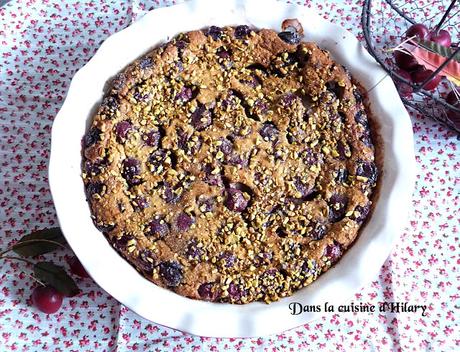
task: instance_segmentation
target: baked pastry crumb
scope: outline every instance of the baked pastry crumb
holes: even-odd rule
[[[267,29],[255,30],[245,26],[212,28],[182,34],[136,61],[114,79],[111,90],[106,94],[83,141],[83,179],[94,223],[118,252],[148,279],[181,295],[196,299],[240,304],[255,301],[271,302],[287,296],[314,281],[334,264],[352,244],[369,213],[378,176],[374,145],[362,96],[346,69],[332,60],[328,52],[313,43],[300,42],[300,35],[291,31],[279,33]]]

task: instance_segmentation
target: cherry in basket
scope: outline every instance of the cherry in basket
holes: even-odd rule
[[[447,103],[459,109],[460,109],[460,88],[455,91],[453,90],[447,95],[446,100]],[[449,110],[447,113],[449,120],[458,128],[460,128],[460,112]]]
[[[451,44],[451,37],[449,33],[445,30],[441,30],[437,31],[434,31],[430,32],[429,39],[429,40],[439,44],[443,46],[449,47]]]
[[[396,85],[401,96],[405,97],[409,97],[412,95],[413,91],[412,87],[407,83],[400,81],[395,81]],[[397,74],[407,81],[411,83],[412,81],[411,75],[407,72],[401,69],[397,69],[399,70],[396,70],[396,75]]]
[[[420,23],[412,25],[405,33],[407,39],[408,38],[415,37],[415,39],[424,40],[425,40],[429,39],[430,33],[429,29],[423,24]]]
[[[433,71],[422,68],[419,68],[419,69],[411,73],[411,76],[414,83],[422,84],[420,83],[422,83],[432,75]],[[433,90],[437,87],[441,80],[441,77],[438,75],[436,75],[421,87],[426,90]]]

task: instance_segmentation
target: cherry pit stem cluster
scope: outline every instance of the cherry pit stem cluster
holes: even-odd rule
[[[52,252],[58,249],[67,249],[66,243],[61,231],[59,228],[51,228],[37,231],[23,237],[12,245],[4,250],[0,251],[0,259],[22,262],[33,268],[33,273],[28,275],[38,284],[33,288],[31,297],[34,306],[44,313],[51,314],[57,312],[62,305],[64,298],[74,296],[80,292],[73,278],[68,274],[64,268],[48,261],[35,261],[30,259]],[[81,278],[85,278],[89,276],[76,256],[72,256],[68,261],[71,273]],[[12,251],[17,255],[10,255]]]

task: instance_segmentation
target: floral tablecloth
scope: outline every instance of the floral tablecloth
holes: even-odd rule
[[[29,268],[24,263],[4,261],[0,265],[0,351],[150,351],[154,350],[191,351],[249,350],[256,351],[308,350],[345,351],[388,351],[392,350],[439,351],[460,350],[459,238],[460,198],[460,157],[458,137],[441,125],[421,116],[412,115],[418,175],[410,221],[392,253],[373,282],[355,294],[354,302],[369,302],[394,301],[428,305],[426,316],[412,313],[330,313],[311,323],[273,336],[243,339],[208,338],[193,336],[146,321],[118,303],[88,278],[77,281],[83,293],[66,301],[60,311],[53,315],[43,314],[31,306]],[[47,173],[52,122],[64,99],[72,77],[92,56],[105,38],[128,25],[151,9],[172,5],[176,1],[115,1],[89,0],[85,1],[13,0],[0,9],[0,248],[5,248],[24,234],[40,228],[56,226],[57,222],[48,184]],[[326,18],[343,26],[362,38],[359,22],[362,2],[354,0],[332,1],[296,1],[314,8]],[[64,265],[71,252],[62,251],[47,257]]]

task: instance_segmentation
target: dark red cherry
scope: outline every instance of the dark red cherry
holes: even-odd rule
[[[150,205],[147,199],[144,197],[140,195],[137,195],[131,202],[131,203],[135,212],[139,212],[149,207]]]
[[[199,131],[201,131],[205,129],[211,125],[212,123],[212,115],[211,111],[206,109],[207,108],[203,105],[199,105],[192,114],[191,117],[191,123],[194,128]]]
[[[144,134],[144,138],[143,136],[146,145],[153,147],[158,147],[161,138],[161,134],[160,130],[156,129],[152,129],[152,130]]]
[[[370,206],[371,205],[367,204],[363,206],[359,205],[357,205],[351,217],[349,218],[355,221],[359,224],[362,224],[366,219],[370,211]]]
[[[183,212],[177,216],[175,223],[175,228],[180,232],[184,232],[188,231],[193,224],[194,224],[195,220],[192,216]]]
[[[221,39],[223,32],[222,28],[216,26],[212,26],[208,28],[207,35],[211,37],[213,40],[217,40]]]
[[[90,147],[91,146],[101,140],[101,135],[102,131],[99,129],[95,127],[93,127],[86,133],[82,140],[83,147],[86,148]]]
[[[191,100],[193,93],[191,88],[186,86],[184,87],[183,87],[177,95],[176,94],[175,100],[185,102]]]
[[[337,193],[335,193],[330,197],[329,202],[329,220],[334,223],[339,221],[343,219],[345,216],[347,206],[349,201],[347,196]]]
[[[223,261],[223,263],[226,268],[230,268],[234,266],[237,260],[237,258],[232,252],[228,251],[225,251],[219,255],[218,258],[219,260]]]
[[[90,276],[88,274],[79,260],[75,255],[68,260],[68,264],[70,265],[71,272],[74,274],[83,278],[86,278]]]
[[[296,189],[300,194],[300,197],[305,199],[306,200],[310,200],[309,198],[315,193],[315,189],[309,185],[303,182],[301,178],[300,177],[296,177],[294,181],[294,185]]]
[[[182,267],[178,262],[174,261],[168,262],[163,262],[159,264],[159,271],[160,275],[167,286],[171,287],[175,287],[179,285],[182,280],[183,276],[183,271]]]
[[[454,91],[452,91],[447,95],[446,100],[447,103],[457,108],[458,109],[460,109],[460,91],[457,87],[457,93],[456,95]],[[447,113],[449,120],[458,128],[460,128],[460,112],[454,111],[450,108]]]
[[[275,125],[271,122],[268,122],[264,123],[259,131],[259,134],[267,141],[275,141],[278,137],[279,131]]]
[[[115,128],[116,138],[119,143],[124,143],[126,140],[128,136],[129,131],[132,129],[132,125],[130,121],[125,120],[118,123]]]
[[[246,25],[240,25],[235,28],[234,34],[235,38],[239,39],[243,39],[249,35],[250,33],[250,28]]]
[[[164,221],[165,220],[158,218],[154,218],[148,225],[147,237],[152,237],[155,239],[162,239],[166,237],[169,233],[170,231],[168,223]]]
[[[142,180],[139,176],[141,172],[141,166],[140,161],[134,158],[128,158],[123,161],[123,166],[122,175],[123,177],[127,182],[130,186],[137,185],[142,184]]]
[[[451,43],[451,37],[449,33],[445,30],[439,30],[438,32],[434,31],[430,32],[429,36],[429,40],[430,40],[443,46],[450,47]]]
[[[413,81],[416,83],[420,84],[425,81],[428,77],[430,77],[433,72],[434,71],[423,69],[422,69],[412,72],[411,76]],[[433,90],[437,87],[441,80],[441,76],[437,75],[431,79],[426,83],[424,85],[422,88],[426,90]]]
[[[356,170],[356,175],[359,176],[363,177],[367,179],[366,182],[372,184],[376,183],[378,176],[378,170],[374,162],[370,161],[364,161],[358,160]]]
[[[323,223],[319,222],[318,223],[314,222],[310,225],[312,226],[312,230],[308,233],[308,236],[312,238],[314,240],[318,240],[322,239],[325,235],[327,231],[326,227]]]
[[[395,80],[395,84],[399,92],[403,97],[407,97],[411,96],[413,92],[413,88],[408,84],[400,80]],[[409,82],[413,82],[412,81],[411,75],[407,72],[401,69],[399,69],[395,72],[405,80]]]
[[[63,299],[63,295],[54,288],[50,286],[38,286],[33,290],[32,295],[32,301],[35,306],[41,311],[48,314],[52,314],[58,311],[62,305]]]
[[[198,288],[198,293],[202,299],[209,301],[214,301],[218,298],[219,294],[218,284],[211,282],[207,283],[205,283],[201,284]]]
[[[460,108],[460,88],[458,88],[457,91],[457,93],[453,90],[447,95],[446,100],[447,103],[455,107]]]
[[[416,68],[418,64],[416,60],[413,56],[403,52],[396,50],[394,52],[394,58],[397,66],[402,69],[407,70],[412,70]]]
[[[334,263],[339,259],[342,254],[342,248],[340,244],[334,241],[334,242],[326,247],[324,251],[324,255],[333,263]]]
[[[225,201],[225,206],[229,209],[236,212],[241,212],[245,210],[248,205],[248,200],[244,197],[243,192],[237,189],[235,189],[229,188],[231,189],[227,189],[227,197]]]
[[[245,290],[241,289],[237,284],[234,284],[233,282],[229,284],[228,291],[229,296],[232,301],[240,301],[242,297],[246,295],[246,294]]]
[[[427,27],[423,24],[419,23],[420,24],[415,24],[410,27],[409,28],[406,32],[405,34],[407,38],[408,38],[415,36],[417,40],[418,39],[424,40],[428,40],[429,36],[429,31]]]
[[[187,248],[185,252],[186,258],[190,260],[198,263],[201,262],[204,256],[204,250],[202,246],[197,240],[198,239],[194,238],[188,242]]]

